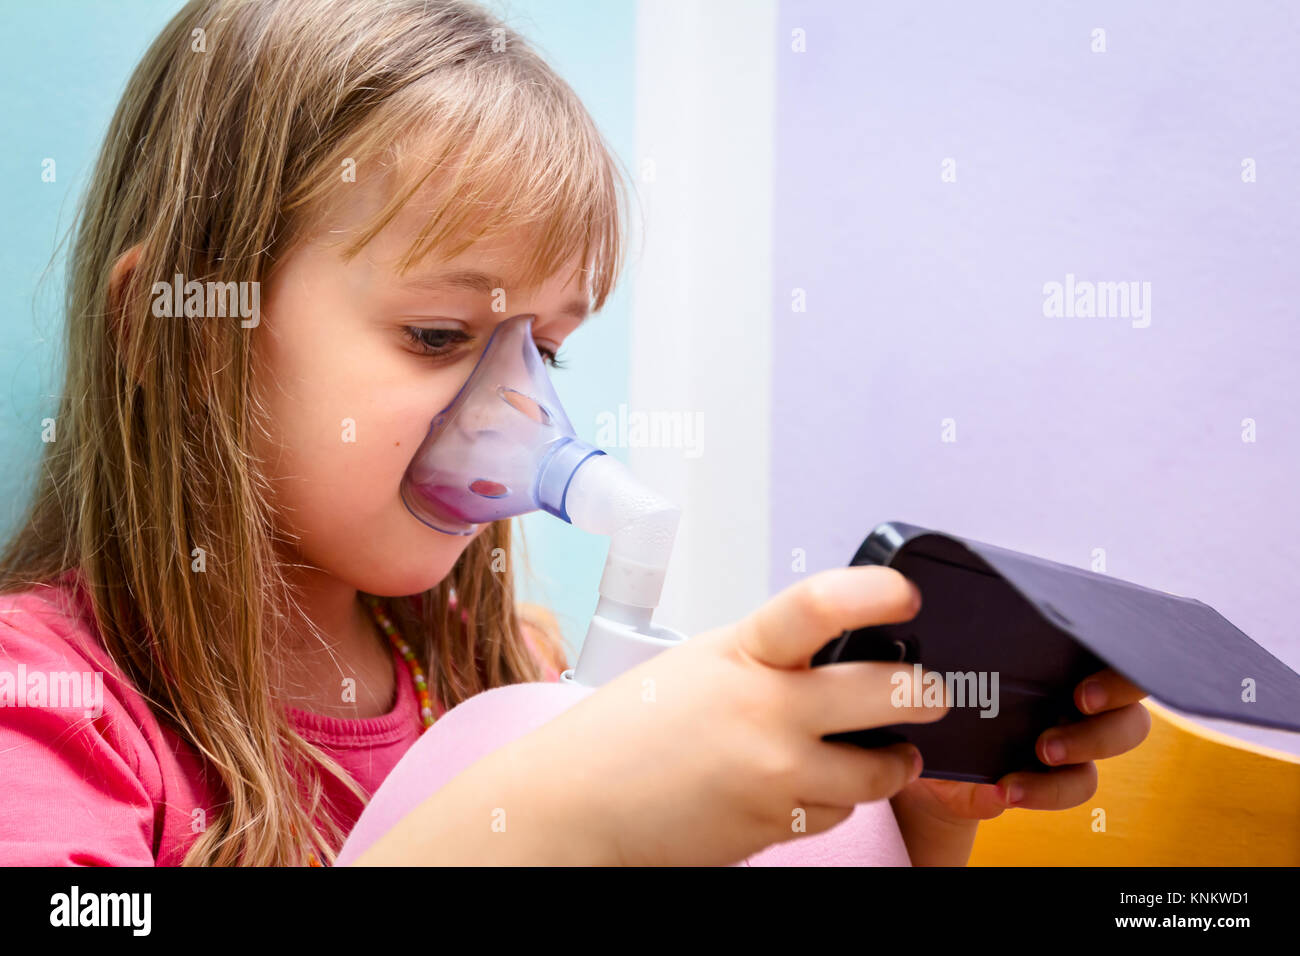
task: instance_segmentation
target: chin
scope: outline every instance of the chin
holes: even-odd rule
[[[395,536],[392,540],[401,542],[388,549],[382,561],[357,569],[355,576],[356,585],[360,590],[382,597],[397,597],[421,593],[437,586],[446,578],[470,542],[474,540],[473,536],[449,536],[419,524],[413,535]]]
[[[444,566],[396,567],[378,569],[374,568],[367,569],[366,573],[357,576],[356,587],[361,591],[381,597],[396,598],[422,593],[435,587],[446,577],[455,561]]]

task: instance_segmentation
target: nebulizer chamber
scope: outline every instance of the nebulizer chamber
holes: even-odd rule
[[[500,323],[464,385],[449,405],[438,413],[403,477],[400,493],[410,512],[430,527],[447,534],[472,535],[481,524],[542,510],[593,534],[608,535],[611,540],[595,610],[575,668],[561,675],[561,682],[595,687],[686,638],[683,634],[653,623],[681,511],[638,480],[621,462],[577,436],[551,384],[543,359],[532,338],[533,315],[517,315]]]

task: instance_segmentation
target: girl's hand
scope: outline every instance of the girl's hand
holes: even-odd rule
[[[1051,728],[1040,736],[1035,747],[1039,760],[1053,770],[1014,772],[1003,777],[997,785],[919,778],[891,799],[914,863],[965,863],[978,820],[995,818],[1008,808],[1063,810],[1084,803],[1096,792],[1098,777],[1095,761],[1127,752],[1142,742],[1150,731],[1151,717],[1140,701],[1147,693],[1111,669],[1103,670],[1083,680],[1075,690],[1074,700],[1081,713],[1093,715],[1081,721]]]
[[[558,858],[573,862],[649,865],[731,864],[773,843],[825,831],[846,819],[857,804],[891,797],[920,771],[919,752],[908,743],[868,751],[847,743],[822,741],[823,735],[902,722],[933,722],[947,713],[947,707],[896,708],[890,701],[896,662],[845,662],[810,669],[811,655],[844,630],[911,619],[919,607],[919,593],[898,571],[867,565],[817,573],[781,593],[741,621],[699,635],[627,671],[551,721],[488,758],[512,792],[528,795],[516,818],[530,827],[517,838],[531,841],[533,828],[550,832]],[[911,700],[923,699],[916,685]]]

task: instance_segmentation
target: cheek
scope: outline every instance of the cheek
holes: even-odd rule
[[[472,538],[446,535],[429,528],[408,512],[400,497],[400,478],[429,429],[430,420],[454,395],[463,377],[457,369],[441,375],[410,361],[410,356],[367,349],[359,342],[354,349],[272,348],[266,351],[264,378],[275,385],[262,389],[271,440],[262,447],[274,490],[274,502],[281,526],[296,541],[301,560],[361,589],[379,595],[413,594],[434,586],[444,578]]]
[[[341,393],[331,401],[322,395],[324,406],[334,410],[326,416],[307,412],[300,407],[287,413],[283,423],[286,432],[280,466],[275,471],[276,500],[281,519],[298,539],[300,553],[307,562],[367,592],[383,595],[413,594],[435,586],[448,573],[472,537],[447,535],[429,528],[412,515],[400,498],[400,481],[409,462],[426,433],[432,414],[425,404],[374,406],[370,413],[346,414]]]

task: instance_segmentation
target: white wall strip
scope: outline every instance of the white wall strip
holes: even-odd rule
[[[634,243],[626,277],[633,282],[633,320],[629,415],[644,414],[643,423],[679,426],[674,448],[646,447],[629,440],[629,463],[638,475],[683,507],[682,523],[657,620],[689,634],[742,617],[768,597],[770,500],[771,252],[776,0],[640,0],[638,5],[636,186],[642,207],[633,209]]]

